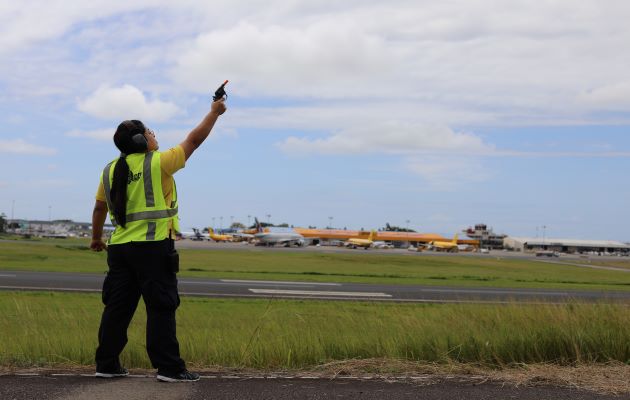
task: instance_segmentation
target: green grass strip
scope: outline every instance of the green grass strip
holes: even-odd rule
[[[630,290],[630,273],[620,271],[600,270],[568,265],[550,264],[529,260],[495,257],[448,256],[386,255],[364,252],[351,253],[295,252],[270,251],[253,247],[244,246],[242,250],[211,250],[181,249],[181,276],[192,277],[303,281],[441,285],[473,287],[477,286],[498,287],[603,290]],[[99,273],[106,271],[106,254],[89,251],[86,240],[50,240],[36,242],[18,241],[0,242],[0,270],[20,270]]]

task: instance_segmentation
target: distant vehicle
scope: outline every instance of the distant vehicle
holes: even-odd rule
[[[380,249],[393,249],[394,247],[394,246],[386,242],[382,241],[374,241],[372,245],[373,248]]]
[[[224,234],[215,234],[213,228],[208,227],[208,232],[210,239],[211,239],[216,242],[231,242],[234,240],[233,239],[232,235]]]
[[[479,251],[481,254],[489,254],[490,252],[490,250],[486,248],[480,248]]]
[[[376,234],[376,230],[372,230],[370,233],[369,237],[367,239],[355,238],[351,238],[347,240],[344,244],[347,248],[348,247],[355,249],[360,247],[365,249],[366,250],[373,246],[374,242],[374,238]]]
[[[537,252],[536,253],[536,257],[559,257],[559,255],[557,252],[553,251],[539,251]]]
[[[443,241],[433,241],[429,243],[427,247],[432,250],[438,251],[455,252],[459,252],[458,243],[458,234],[455,234],[453,240],[449,242]]]

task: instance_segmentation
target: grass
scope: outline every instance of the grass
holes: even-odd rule
[[[568,262],[572,263],[588,265],[610,267],[621,268],[630,270],[630,259],[627,258],[618,260],[614,260],[608,259],[600,260],[596,258],[594,259],[584,259],[572,260]]]
[[[269,251],[262,249],[247,249],[249,250],[181,249],[181,276],[194,277],[275,280],[320,281],[399,284],[413,284],[463,286],[605,290],[630,290],[630,274],[624,272],[592,269],[575,266],[544,263],[531,260],[501,258],[454,256],[437,257],[408,255],[385,255],[365,252],[349,253],[294,252]],[[88,241],[81,239],[31,241],[12,241],[0,242],[0,270],[22,270],[101,273],[107,269],[105,252],[95,253],[88,250]]]
[[[219,366],[271,370],[311,367],[340,360],[382,359],[444,363],[471,363],[488,366],[553,362],[559,364],[617,362],[630,363],[630,314],[624,305],[517,305],[499,306],[477,305],[432,305],[262,300],[237,300],[184,298],[178,314],[178,333],[182,355],[190,365],[198,367]],[[0,365],[16,366],[92,365],[102,304],[98,295],[56,293],[0,292]],[[145,314],[141,303],[129,331],[129,342],[122,356],[123,363],[130,368],[151,368],[144,347]]]

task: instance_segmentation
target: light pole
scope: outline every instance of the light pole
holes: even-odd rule
[[[51,210],[52,206],[50,204],[48,207],[48,221],[51,222]]]
[[[406,221],[406,232],[408,244],[410,247],[409,234],[409,225],[410,221],[408,218]]]
[[[214,230],[216,226],[215,223],[215,221],[216,217],[212,217],[212,229]]]
[[[251,224],[250,222],[251,218],[251,215],[247,215],[248,221],[247,229],[248,228],[249,228]]]
[[[230,216],[230,228],[232,228],[233,224],[233,222],[234,216]]]
[[[271,214],[266,214],[268,221],[269,226],[270,224],[270,220]]]
[[[222,227],[223,216],[220,216],[220,230],[222,231],[223,228]]]
[[[12,202],[11,215],[11,219],[13,223],[14,217],[14,212],[15,200],[13,200]]]
[[[332,224],[333,216],[330,216],[328,217],[329,221],[329,228],[332,229]]]
[[[543,243],[542,241],[543,245],[543,250],[545,249],[545,245],[546,231],[546,227],[547,229],[546,225],[543,225]]]

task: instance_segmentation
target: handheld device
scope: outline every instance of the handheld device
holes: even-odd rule
[[[228,80],[224,80],[226,81],[215,91],[213,98],[213,101],[216,101],[224,97],[227,99],[227,94],[225,91],[225,86],[228,82]]]

